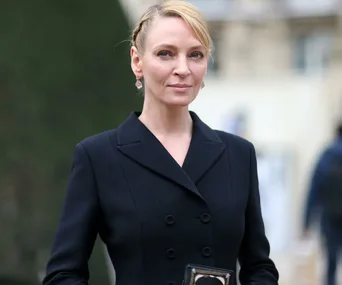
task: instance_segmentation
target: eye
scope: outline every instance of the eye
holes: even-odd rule
[[[157,53],[157,56],[162,57],[167,57],[172,56],[172,55],[170,51],[161,51]]]
[[[191,53],[190,57],[192,57],[196,59],[200,59],[204,57],[203,53],[201,52],[196,51],[196,52]]]

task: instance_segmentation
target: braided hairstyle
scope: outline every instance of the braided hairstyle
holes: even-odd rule
[[[196,7],[191,4],[184,1],[178,0],[170,0],[162,3],[151,6],[147,10],[141,17],[133,30],[131,38],[131,46],[135,46],[139,52],[144,53],[146,36],[149,28],[151,24],[158,16],[163,17],[180,17],[191,27],[195,34],[198,39],[206,49],[209,56],[211,49],[211,43],[212,43],[209,31],[209,27],[201,14]]]

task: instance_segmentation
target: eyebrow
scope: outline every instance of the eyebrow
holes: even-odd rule
[[[173,49],[177,49],[177,47],[173,45],[169,44],[160,44],[156,46],[155,45],[155,49],[164,48]],[[206,49],[201,45],[197,45],[190,47],[191,50],[200,49]]]

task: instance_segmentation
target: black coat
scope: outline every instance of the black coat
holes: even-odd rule
[[[137,113],[133,113],[118,128],[87,138],[76,146],[74,162],[62,216],[43,285],[81,285],[88,284],[88,262],[96,236],[99,234],[106,245],[112,262],[116,271],[117,285],[181,285],[186,264],[191,263],[206,265],[235,270],[238,258],[241,265],[241,285],[278,285],[278,273],[273,263],[269,258],[269,244],[265,235],[260,206],[255,150],[251,143],[239,137],[211,129],[199,119],[195,113],[191,112],[194,125],[192,141],[182,168],[181,168],[150,131],[139,121]]]

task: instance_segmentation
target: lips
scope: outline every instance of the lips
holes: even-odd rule
[[[188,88],[192,86],[188,84],[173,84],[169,85],[169,86],[177,88]]]

